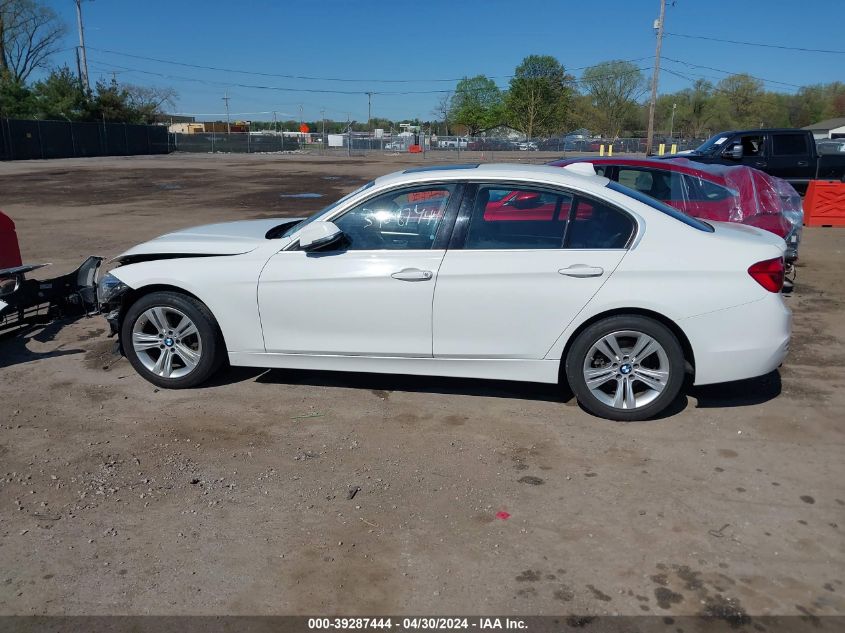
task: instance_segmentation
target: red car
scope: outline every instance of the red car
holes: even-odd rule
[[[770,231],[785,239],[787,246],[787,261],[796,261],[803,216],[800,196],[787,182],[747,166],[727,166],[696,163],[683,158],[665,159],[607,157],[603,158],[578,158],[555,161],[549,164],[562,167],[575,162],[588,162],[594,165],[596,173],[664,202],[692,216],[706,220],[743,223]]]

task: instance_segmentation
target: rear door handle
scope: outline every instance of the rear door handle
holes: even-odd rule
[[[760,167],[766,167],[767,163],[764,161],[756,161],[754,164],[755,166]]]
[[[558,273],[562,275],[579,278],[599,277],[604,273],[603,269],[599,267],[593,267],[581,264],[576,264],[563,269],[559,269]]]
[[[808,164],[808,162],[806,161],[798,161],[797,164],[799,166],[807,166]]]
[[[422,270],[415,268],[406,268],[397,272],[396,272],[391,275],[392,278],[403,281],[426,281],[432,279],[433,275],[432,271],[426,270]]]

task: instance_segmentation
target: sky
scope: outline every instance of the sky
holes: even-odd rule
[[[650,80],[656,39],[652,24],[659,14],[659,0],[517,0],[398,0],[388,1],[366,0],[246,0],[236,3],[207,0],[87,0],[82,4],[91,81],[116,77],[120,82],[173,87],[179,95],[171,112],[195,115],[201,120],[224,119],[227,93],[232,119],[272,120],[274,110],[280,119],[318,120],[323,110],[327,119],[367,121],[368,92],[372,92],[372,115],[397,120],[415,118],[432,119],[436,104],[463,76],[490,75],[504,89],[519,61],[529,54],[553,55],[577,78],[588,65],[612,59],[632,60]],[[730,73],[746,72],[765,80],[767,89],[794,93],[799,85],[845,80],[845,55],[747,46],[678,36],[685,35],[845,52],[841,22],[845,0],[701,0],[669,0],[666,15],[659,92],[677,92],[701,76],[715,82]],[[54,61],[75,68],[76,16],[74,0],[46,0],[68,24],[65,48]],[[212,67],[220,70],[200,69],[166,62]]]

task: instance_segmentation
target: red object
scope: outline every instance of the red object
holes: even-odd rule
[[[308,133],[310,130],[309,126],[306,124],[302,123],[299,129],[301,133]]]
[[[409,153],[421,153],[423,148],[419,145],[410,145],[408,149]]]
[[[773,293],[777,293],[781,291],[784,283],[784,262],[782,258],[776,258],[756,263],[749,267],[748,271],[752,278],[768,291]]]
[[[0,210],[0,269],[16,267],[22,265],[22,261],[14,222]]]
[[[804,202],[805,214],[805,225],[810,226],[822,226],[845,227],[845,183],[833,181],[811,181],[808,186]]]
[[[593,158],[585,157],[557,161],[549,164],[562,167],[575,162],[589,162],[597,167],[638,168],[652,172],[669,172],[691,177],[686,183],[691,186],[666,187],[664,182],[653,180],[649,185],[652,189],[634,187],[692,216],[706,220],[742,223],[767,230],[785,238],[795,227],[794,220],[787,216],[788,211],[800,215],[800,197],[787,183],[758,170],[743,165],[729,166],[696,163],[683,158],[666,159],[599,157]],[[718,186],[707,189],[707,182]]]
[[[510,518],[511,514],[505,511],[501,511],[496,513],[496,518],[503,520]]]

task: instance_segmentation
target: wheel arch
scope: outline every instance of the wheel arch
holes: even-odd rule
[[[192,292],[178,286],[164,283],[155,283],[135,288],[130,288],[121,296],[121,304],[116,325],[118,334],[121,331],[126,314],[131,306],[143,297],[156,292],[172,292],[182,294],[191,298],[197,301],[203,305],[211,316],[224,347],[227,350],[225,336],[215,316],[203,299]],[[123,352],[123,343],[121,339],[120,344],[122,354]]]
[[[579,335],[586,329],[600,320],[610,317],[624,315],[636,315],[651,318],[667,327],[677,338],[682,348],[687,371],[694,380],[695,372],[695,360],[693,348],[687,336],[677,323],[664,315],[654,311],[642,308],[615,308],[594,315],[587,319],[576,328],[569,337],[565,345],[561,356],[559,369],[561,381],[566,381],[565,363],[572,345]]]

